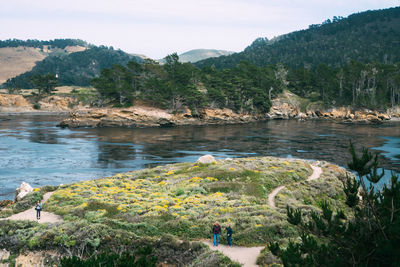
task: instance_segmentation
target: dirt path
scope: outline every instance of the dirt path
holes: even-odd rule
[[[286,187],[284,186],[280,186],[276,188],[268,195],[268,202],[270,207],[272,208],[276,208],[275,202],[275,198],[278,193],[283,189]],[[322,169],[319,167],[311,165],[312,170],[313,168],[313,172],[307,179],[307,181],[310,181],[318,179],[322,173]]]
[[[256,263],[257,258],[261,251],[264,247],[245,247],[235,246],[229,247],[225,245],[213,246],[213,243],[209,241],[203,241],[203,243],[209,246],[211,250],[218,250],[231,259],[238,262],[244,266],[245,267],[255,267],[259,266]]]
[[[31,208],[27,210],[13,215],[9,217],[0,219],[1,220],[25,220],[36,221],[40,223],[52,223],[63,222],[63,221],[62,217],[53,213],[42,211],[41,212],[41,219],[39,220],[36,219],[36,211],[33,206],[32,208]],[[54,192],[47,192],[49,193],[45,193],[43,197],[42,204],[46,202]]]

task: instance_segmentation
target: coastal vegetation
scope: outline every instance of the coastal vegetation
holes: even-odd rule
[[[328,203],[323,203],[321,212],[308,212],[303,209],[287,206],[288,222],[302,230],[300,241],[290,241],[283,249],[278,242],[271,242],[269,248],[274,254],[280,257],[285,266],[398,266],[400,263],[398,243],[400,239],[399,217],[400,193],[400,185],[397,174],[391,173],[391,180],[380,189],[376,185],[384,175],[384,171],[379,169],[378,155],[373,154],[364,148],[361,155],[357,154],[352,143],[350,149],[352,160],[348,165],[351,170],[357,173],[359,180],[349,176],[344,184],[344,191],[346,195],[346,205],[352,210],[351,217],[345,215],[342,209],[334,208]]]
[[[44,206],[44,210],[63,216],[64,223],[42,225],[32,222],[15,222],[0,221],[1,229],[0,244],[5,245],[14,251],[27,250],[55,249],[67,256],[73,255],[85,258],[101,252],[121,253],[125,251],[136,251],[140,246],[152,246],[152,254],[160,260],[172,263],[179,261],[189,265],[214,259],[221,266],[234,266],[229,260],[221,256],[212,256],[198,241],[210,238],[211,227],[217,219],[223,226],[231,224],[235,232],[233,243],[244,246],[265,245],[271,241],[280,241],[283,245],[299,236],[298,230],[286,221],[286,210],[278,203],[277,210],[268,205],[268,194],[279,185],[293,185],[293,195],[304,193],[312,182],[305,179],[313,172],[307,161],[260,157],[217,161],[211,164],[189,163],[181,163],[115,175],[115,176],[60,186]],[[315,211],[321,210],[321,203],[329,202],[336,207],[344,207],[345,194],[340,186],[346,171],[328,163],[320,163],[324,171],[319,185],[315,187],[308,200],[300,201],[289,195],[285,200],[299,207]],[[269,264],[277,261],[267,249],[259,258],[260,264]],[[227,243],[223,237],[220,242]]]

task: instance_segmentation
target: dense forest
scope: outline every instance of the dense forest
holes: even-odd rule
[[[32,77],[38,74],[43,75],[49,73],[58,77],[58,83],[61,85],[70,85],[89,86],[91,80],[99,75],[102,69],[111,67],[114,64],[120,64],[125,65],[130,61],[135,61],[140,62],[143,60],[139,57],[133,56],[120,50],[115,50],[111,47],[100,46],[96,47],[94,46],[84,51],[67,54],[52,54],[36,64],[34,68],[30,71],[8,80],[4,86],[10,88],[33,88]]]
[[[115,65],[102,71],[100,77],[93,80],[92,84],[98,91],[104,102],[111,101],[120,105],[130,105],[133,100],[147,101],[153,105],[160,106],[178,111],[184,107],[188,107],[196,114],[199,108],[207,106],[222,108],[226,107],[240,113],[263,113],[269,110],[272,98],[284,90],[289,90],[298,95],[314,102],[319,102],[325,107],[344,105],[349,105],[357,107],[384,108],[400,104],[400,64],[394,65],[377,63],[367,64],[353,61],[341,68],[334,68],[322,63],[312,70],[303,67],[292,70],[281,64],[258,67],[246,61],[242,61],[232,68],[220,70],[213,67],[198,68],[189,63],[180,63],[177,55],[173,54],[166,57],[166,64],[160,65],[156,62],[147,60],[142,64],[131,62],[125,67],[121,65]]]
[[[258,66],[281,63],[293,68],[301,67],[312,68],[322,64],[326,64],[333,67],[340,67],[349,64],[353,60],[364,63],[377,62],[388,64],[393,64],[400,61],[400,7],[364,12],[351,15],[347,18],[335,17],[317,25],[311,25],[308,29],[294,32],[269,40],[265,38],[260,38],[256,40],[242,52],[216,58],[207,59],[196,63],[197,66],[214,66],[220,69],[234,67],[239,61],[246,60]]]
[[[7,39],[9,40],[0,41],[0,48],[5,47],[16,47],[21,46],[39,48],[43,48],[43,46],[49,46],[52,48],[58,48],[63,49],[68,46],[85,46],[83,47],[89,46],[88,43],[82,40],[76,39],[57,39],[45,41],[33,39],[24,40],[14,39]]]

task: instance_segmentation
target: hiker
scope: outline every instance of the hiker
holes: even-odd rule
[[[42,209],[42,205],[40,200],[38,200],[35,208],[36,212],[37,221],[38,220],[40,219],[40,213]]]
[[[229,223],[227,227],[226,226],[227,236],[228,246],[231,247],[232,247],[232,242],[231,242],[233,231]]]
[[[221,227],[218,222],[214,222],[216,223],[214,224],[212,229],[213,235],[213,242],[214,246],[218,246],[219,240],[219,235],[221,232]]]

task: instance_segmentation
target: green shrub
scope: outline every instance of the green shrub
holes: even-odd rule
[[[28,194],[21,200],[15,203],[12,207],[13,213],[18,213],[24,211],[33,207],[37,202],[38,201],[42,199],[44,194],[42,191],[38,191],[36,192],[32,192]]]
[[[120,254],[113,253],[107,252],[95,255],[87,259],[82,259],[75,256],[68,258],[65,257],[61,259],[60,264],[63,267],[67,267],[71,266],[78,267],[94,267],[103,266],[126,267],[138,267],[147,266],[149,267],[156,266],[157,261],[156,257],[152,255],[152,251],[151,247],[147,246],[137,250],[133,255],[127,252]]]

